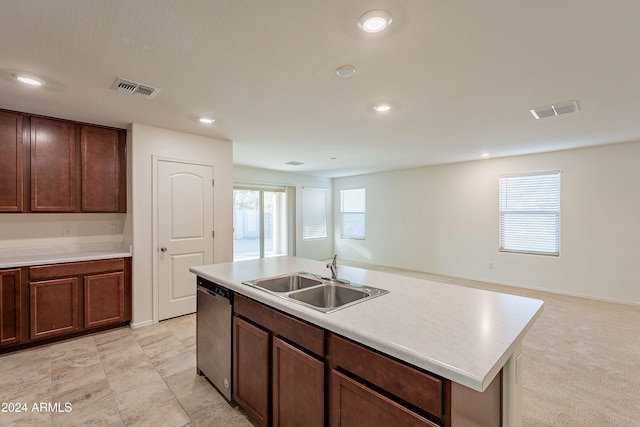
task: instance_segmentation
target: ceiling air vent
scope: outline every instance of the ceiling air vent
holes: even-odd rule
[[[123,79],[118,77],[114,83],[112,89],[119,91],[125,92],[142,96],[150,99],[155,97],[160,90],[159,88],[155,88],[151,86],[142,84],[129,80]]]
[[[577,101],[570,101],[568,102],[560,103],[552,105],[531,109],[530,112],[535,119],[539,119],[547,117],[555,116],[563,114],[572,113],[579,110],[578,106]]]

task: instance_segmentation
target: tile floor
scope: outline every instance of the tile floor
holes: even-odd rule
[[[195,315],[188,315],[138,329],[122,328],[6,355],[0,357],[0,426],[170,426],[253,426],[239,407],[230,406],[206,380],[196,374],[195,333]],[[15,413],[17,404],[27,411]],[[46,404],[43,411],[38,410],[41,403]]]

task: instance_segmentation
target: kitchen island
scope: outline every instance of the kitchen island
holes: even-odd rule
[[[457,390],[463,395],[484,394],[498,380],[499,384],[502,425],[516,427],[522,424],[521,407],[522,382],[518,377],[518,366],[522,340],[542,311],[543,302],[538,300],[346,266],[340,266],[339,277],[355,283],[386,289],[390,293],[329,313],[323,313],[244,284],[241,282],[300,271],[323,275],[328,272],[323,262],[293,257],[275,257],[266,259],[192,267],[191,272],[225,287],[252,300],[296,318],[379,353],[450,381],[453,386],[452,396],[456,396]]]

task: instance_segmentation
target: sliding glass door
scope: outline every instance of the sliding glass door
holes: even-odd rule
[[[234,191],[234,213],[233,217],[234,229],[234,261],[286,255],[288,238],[287,233],[288,226],[287,219],[287,204],[285,188],[263,188],[255,187],[235,186]]]

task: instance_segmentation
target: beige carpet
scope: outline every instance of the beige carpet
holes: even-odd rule
[[[428,274],[385,268],[376,269],[460,285],[474,287],[540,299],[545,302],[544,311],[523,342],[523,427],[558,427],[609,426],[632,427],[640,426],[640,307],[528,290]]]
[[[522,353],[525,358],[523,399],[524,405],[524,426],[640,426],[640,307],[544,293],[528,292],[524,295],[540,298],[546,302],[544,312],[525,339]]]

